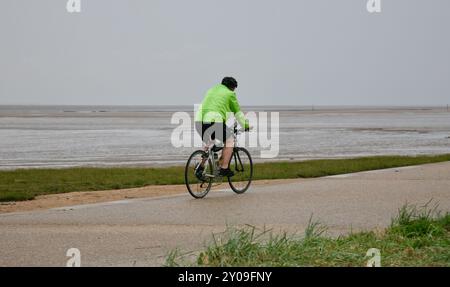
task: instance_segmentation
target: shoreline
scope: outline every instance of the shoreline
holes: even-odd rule
[[[162,106],[140,105],[118,105],[114,106],[110,105],[0,105],[0,118],[50,118],[73,117],[78,118],[89,117],[103,117],[107,118],[122,117],[140,118],[152,115],[161,115],[181,112],[194,113],[194,105],[166,105]],[[313,115],[334,113],[345,114],[389,114],[401,112],[443,113],[450,113],[449,109],[446,105],[416,106],[337,106],[304,105],[300,106],[278,105],[280,106],[268,105],[255,106],[243,105],[242,108],[245,112],[253,111],[257,112],[261,111],[286,113],[286,114],[299,112]]]

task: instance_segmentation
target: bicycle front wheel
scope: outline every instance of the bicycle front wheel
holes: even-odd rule
[[[189,158],[185,168],[185,183],[188,190],[191,195],[195,198],[201,198],[205,197],[210,190],[212,185],[213,172],[212,163],[210,159],[208,158],[207,153],[201,150],[197,150]],[[201,167],[200,172],[198,169]]]
[[[249,152],[244,148],[236,147],[234,149],[229,168],[234,172],[234,176],[227,179],[232,190],[236,193],[241,194],[245,192],[249,187],[251,183],[253,174],[253,166],[252,159]]]

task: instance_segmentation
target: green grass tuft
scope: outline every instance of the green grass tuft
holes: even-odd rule
[[[437,210],[437,205],[430,209],[428,206],[430,202],[419,208],[412,206],[405,205],[400,209],[397,217],[393,219],[389,231],[393,234],[409,238],[440,236],[446,233],[446,228],[445,224],[449,217],[441,216]],[[432,219],[434,218],[441,218],[437,221]]]
[[[214,236],[213,243],[200,252],[195,261],[186,264],[197,266],[338,266],[366,266],[368,260],[367,251],[372,248],[380,249],[382,266],[445,266],[450,267],[450,213],[442,214],[434,209],[429,209],[427,205],[420,208],[406,205],[400,209],[397,217],[392,220],[392,224],[383,232],[361,232],[333,238],[323,236],[324,226],[310,219],[308,226],[305,231],[305,236],[301,237],[283,233],[275,236],[271,231],[264,230],[259,231],[254,227],[228,228],[222,236]],[[171,253],[165,266],[181,266],[180,261],[185,259],[178,250],[177,253]]]

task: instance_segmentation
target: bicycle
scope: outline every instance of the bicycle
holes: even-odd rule
[[[215,141],[210,140],[205,149],[194,151],[188,159],[185,169],[185,183],[189,192],[194,198],[199,199],[205,197],[211,189],[214,183],[222,184],[223,177],[219,175],[220,166],[218,152],[224,148],[216,146]],[[233,153],[229,165],[230,169],[232,169],[235,175],[232,177],[228,177],[228,182],[232,190],[237,194],[241,194],[248,190],[252,180],[253,174],[253,164],[251,156],[247,149],[237,146],[237,136],[245,131],[237,128],[237,121],[233,126],[233,132],[234,144]],[[204,170],[198,168],[202,166]]]

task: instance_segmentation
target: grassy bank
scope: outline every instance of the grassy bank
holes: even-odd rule
[[[130,188],[151,185],[184,184],[184,167],[155,168],[80,168],[58,169],[30,169],[10,171],[0,171],[0,201],[15,201],[32,199],[36,196],[46,194],[62,193],[76,191],[89,191]],[[313,160],[301,162],[291,162],[261,163],[255,165],[254,179],[274,179],[307,178],[341,174],[362,171],[446,161],[450,161],[450,153],[445,155],[409,157],[401,156],[391,156],[369,157],[349,159]]]
[[[381,266],[450,266],[450,213],[444,214],[427,209],[418,209],[413,206],[404,206],[388,228],[382,232],[364,232],[333,238],[323,236],[324,227],[317,223],[310,223],[304,234],[301,238],[285,235],[274,235],[266,231],[259,232],[250,227],[238,229],[232,227],[222,236],[220,240],[216,237],[212,245],[208,246],[196,256],[196,261],[188,258],[193,258],[174,250],[166,258],[166,266],[312,266],[366,266],[370,258],[365,256],[369,249],[375,248],[379,250]]]

